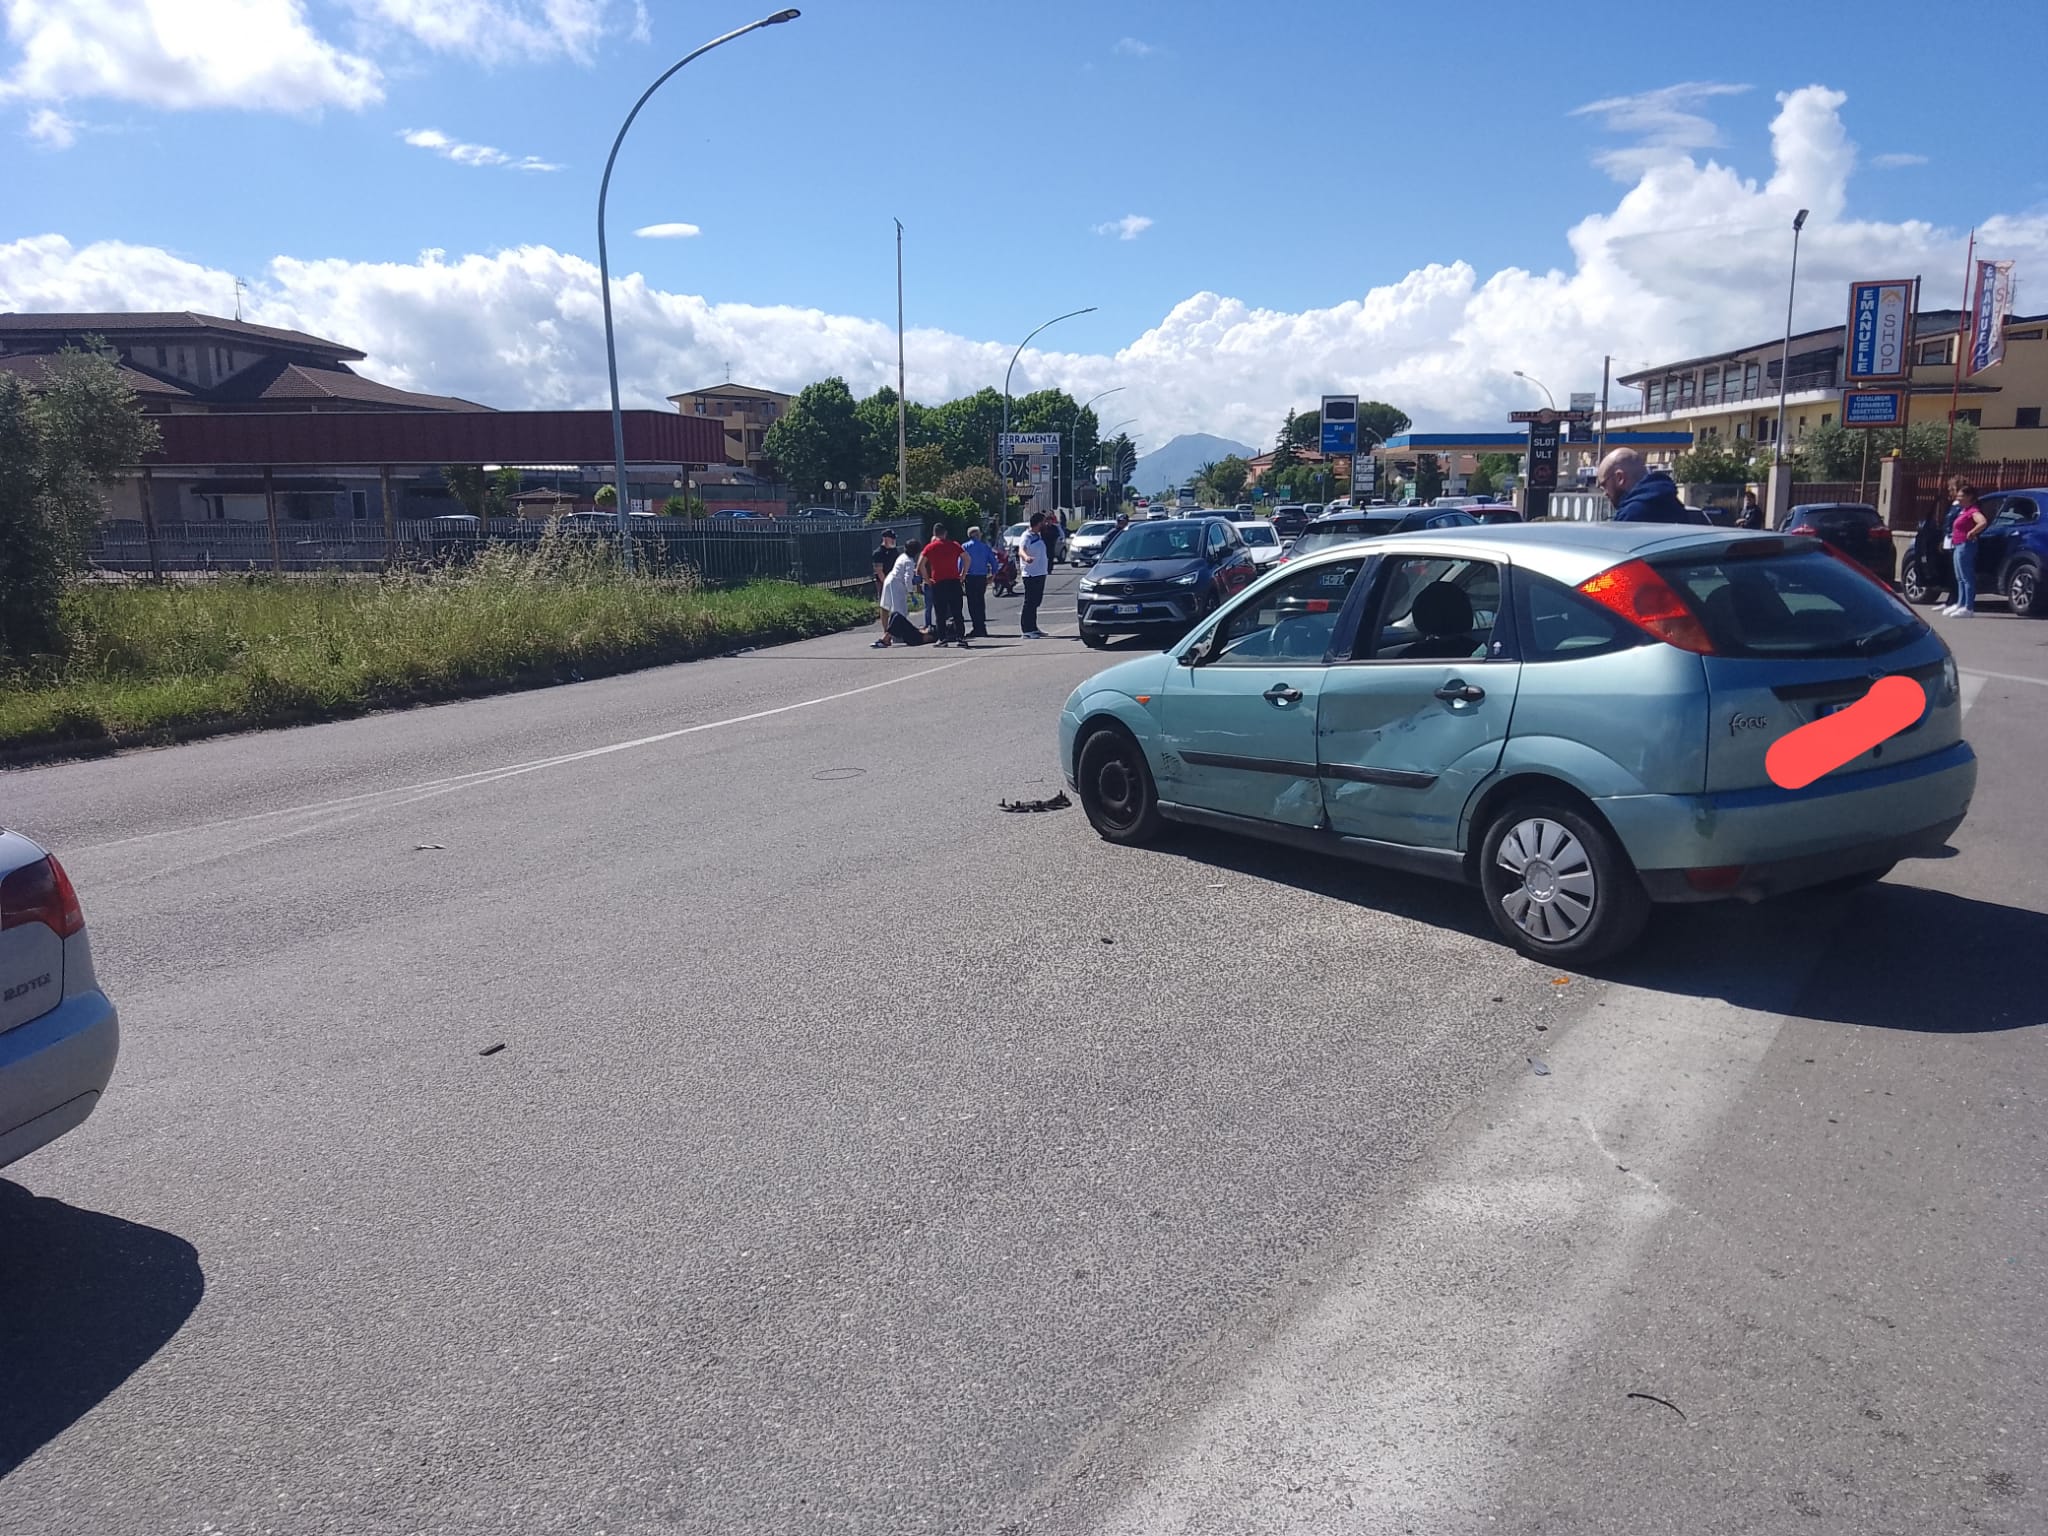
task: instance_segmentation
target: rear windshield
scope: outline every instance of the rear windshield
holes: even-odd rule
[[[1846,658],[1875,656],[1907,644],[1927,631],[1913,611],[1857,568],[1819,549],[1740,558],[1727,556],[1656,562],[1659,573],[1687,598],[1700,616],[1718,654],[1754,658]]]
[[[1240,529],[1242,540],[1248,545],[1270,546],[1278,543],[1277,531],[1270,527],[1254,527],[1248,526]]]
[[[1403,517],[1397,516],[1392,518],[1359,520],[1308,529],[1295,542],[1291,554],[1297,557],[1361,539],[1393,533],[1400,527]]]

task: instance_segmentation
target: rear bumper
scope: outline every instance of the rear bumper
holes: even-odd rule
[[[1966,742],[1929,757],[1838,779],[1825,779],[1799,792],[1769,788],[1700,796],[1624,796],[1595,801],[1628,851],[1654,901],[1695,901],[1732,897],[1755,900],[1869,870],[1901,859],[1937,855],[1968,812],[1976,781],[1977,761]],[[1744,871],[1732,888],[1700,892],[1687,880],[1686,871],[1739,867]]]
[[[69,1131],[89,1116],[111,1077],[118,1051],[118,1019],[116,1007],[103,993],[93,990],[67,998],[51,1011],[0,1036],[0,1167],[6,1166]]]

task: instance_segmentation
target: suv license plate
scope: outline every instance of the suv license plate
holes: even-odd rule
[[[1117,616],[1136,616],[1141,610],[1141,605],[1133,603],[1113,604],[1112,613]]]

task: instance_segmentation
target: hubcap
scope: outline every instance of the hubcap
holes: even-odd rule
[[[2014,606],[2022,609],[2032,607],[2035,588],[2035,577],[2032,571],[2023,571],[2015,573],[2012,579],[2009,592],[2009,599]]]
[[[1538,816],[1515,824],[1501,841],[1496,854],[1497,865],[1512,877],[1508,888],[1500,898],[1502,908],[1518,928],[1537,940],[1556,943],[1578,936],[1591,919],[1597,898],[1596,879],[1587,849],[1564,825]]]
[[[1119,757],[1103,764],[1096,781],[1097,797],[1106,818],[1119,824],[1131,820],[1134,779],[1127,764]]]

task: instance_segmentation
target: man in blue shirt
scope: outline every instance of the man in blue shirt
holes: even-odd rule
[[[981,539],[981,529],[977,526],[970,528],[963,546],[965,557],[965,599],[970,622],[969,638],[988,638],[986,623],[986,591],[995,563],[994,550]]]
[[[1624,447],[1611,451],[1598,467],[1597,483],[1614,508],[1614,520],[1668,523],[1690,523],[1696,520],[1679,499],[1674,481],[1666,471],[1649,469],[1638,451]]]

